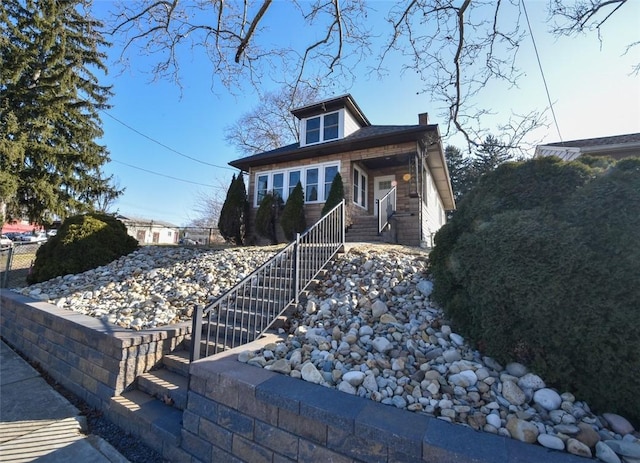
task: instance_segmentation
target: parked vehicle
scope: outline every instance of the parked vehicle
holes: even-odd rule
[[[20,241],[29,242],[42,242],[47,241],[48,238],[46,233],[42,232],[37,232],[34,234],[24,234],[20,236]]]
[[[0,249],[7,249],[13,246],[13,242],[7,235],[3,234],[2,233],[0,240]]]

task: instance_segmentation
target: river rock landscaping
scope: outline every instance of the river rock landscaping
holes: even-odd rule
[[[427,254],[419,250],[395,246],[368,246],[356,248],[337,258],[293,318],[286,342],[270,345],[257,352],[245,351],[238,356],[240,361],[409,411],[428,414],[449,422],[586,457],[595,457],[607,463],[640,463],[640,435],[624,417],[610,413],[594,414],[587,404],[569,392],[557,391],[545,384],[545,380],[518,363],[503,365],[473,349],[452,328],[440,309],[432,305],[430,298],[432,284],[427,275]],[[201,308],[218,297],[277,252],[277,248],[238,248],[218,250],[172,247],[145,247],[108,265],[77,275],[68,275],[16,290],[25,295],[132,329],[151,328],[189,320],[194,308]]]

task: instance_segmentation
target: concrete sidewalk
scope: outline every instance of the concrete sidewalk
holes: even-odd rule
[[[2,341],[0,341],[0,462],[9,462],[13,463],[34,461],[50,463],[75,462],[110,463],[128,463],[128,461],[109,444],[98,436],[84,434],[87,422],[77,409],[47,383],[38,372]]]

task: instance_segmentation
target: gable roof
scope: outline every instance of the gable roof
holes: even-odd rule
[[[229,162],[230,165],[246,172],[251,167],[280,162],[303,159],[343,152],[369,148],[391,142],[397,143],[407,141],[419,140],[425,138],[428,133],[433,133],[439,139],[438,127],[436,123],[431,125],[369,125],[361,128],[344,138],[329,142],[301,147],[299,142]]]
[[[632,133],[612,136],[573,140],[568,141],[551,143],[537,146],[535,156],[557,156],[564,160],[572,160],[583,154],[610,156],[617,158],[629,156],[640,156],[640,133]]]
[[[173,224],[168,222],[157,220],[148,219],[137,217],[129,217],[119,214],[115,217],[120,220],[124,223],[128,223],[134,226],[145,226],[143,227],[157,226],[167,228],[179,228],[179,226]]]

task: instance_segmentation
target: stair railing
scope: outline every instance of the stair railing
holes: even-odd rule
[[[389,220],[393,215],[396,211],[396,204],[397,190],[395,186],[390,189],[378,202],[378,234],[382,233],[382,232],[386,227],[389,223]]]
[[[194,361],[253,341],[261,336],[292,303],[298,303],[300,294],[344,245],[345,239],[345,204],[344,200],[302,234],[297,234],[295,240],[207,307],[200,311],[194,311],[192,323],[192,340],[190,361]]]

